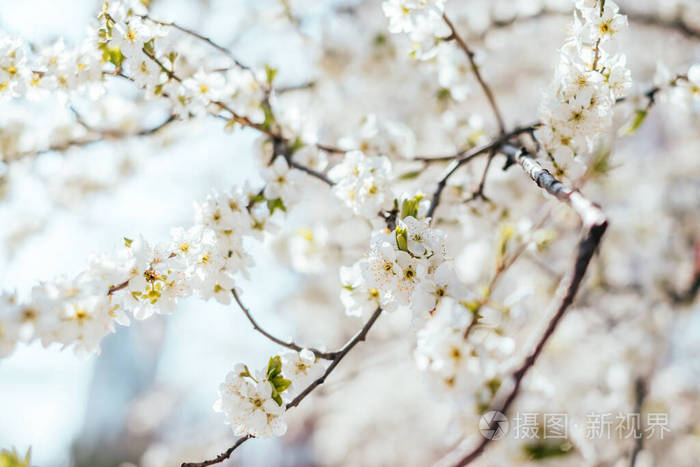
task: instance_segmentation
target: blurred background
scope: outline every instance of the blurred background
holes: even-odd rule
[[[157,316],[122,329],[103,340],[101,356],[84,357],[38,344],[20,345],[12,356],[0,362],[0,448],[32,449],[33,465],[53,467],[169,466],[214,455],[229,446],[234,435],[212,409],[219,383],[239,360],[260,367],[279,349],[255,333],[237,308],[194,299],[182,300],[173,316]],[[45,154],[30,163],[13,165],[12,183],[2,185],[4,201],[0,204],[0,284],[7,289],[27,290],[37,281],[80,272],[89,252],[109,251],[120,245],[123,237],[167,238],[170,227],[192,223],[194,200],[203,199],[213,186],[222,189],[247,181],[258,182],[259,137],[248,129],[226,134],[217,120],[204,118],[172,126],[152,137],[102,143]],[[445,438],[451,410],[430,396],[412,360],[412,339],[394,337],[407,331],[406,316],[393,315],[376,330],[374,346],[358,351],[354,361],[289,417],[290,432],[283,438],[246,443],[228,465],[312,466],[317,465],[429,465],[455,443]],[[345,47],[365,47],[387,32],[379,2],[314,0],[285,2],[273,0],[154,0],[150,16],[189,26],[232,48],[243,61],[260,67],[269,62],[279,68],[282,86],[308,82],[318,64],[337,71],[335,79],[348,89],[335,91],[322,118],[339,122],[340,129],[324,134],[332,142],[369,112],[410,120],[421,102],[408,103],[400,84],[380,102],[359,83],[372,73],[358,64],[351,70],[338,69]],[[676,189],[659,196],[676,205],[687,238],[677,239],[687,255],[654,271],[677,284],[686,284],[693,272],[692,239],[697,239],[700,184],[698,177],[699,128],[697,113],[679,113],[661,103],[633,140],[618,145],[619,160],[640,166],[619,176],[643,207],[636,211],[626,205],[630,191],[596,189],[596,200],[608,199],[614,226],[646,217],[662,186],[639,175],[670,159],[678,163],[677,177],[662,175]],[[256,263],[249,280],[239,281],[246,303],[271,332],[334,349],[360,322],[344,317],[338,300],[295,301],[303,292],[308,299],[311,278],[277,263],[273,245],[251,245]],[[550,80],[571,16],[555,15],[491,34],[484,42],[500,64],[489,72],[511,123],[528,122],[536,115],[539,96]],[[99,1],[1,0],[0,29],[39,45],[63,37],[68,45],[80,42],[100,6]],[[700,40],[675,31],[643,26],[621,40],[635,79],[650,84],[660,56],[672,70],[700,60]],[[130,102],[136,92],[128,84],[111,81],[109,95],[93,108],[89,102],[72,103],[87,117],[138,128],[159,122],[165,113],[157,106]],[[74,115],[59,99],[38,103],[2,102],[0,127],[9,134],[15,121],[29,122],[30,130],[22,133],[33,142],[45,137],[45,128],[71,124]],[[692,305],[674,330],[671,362],[682,368],[684,387],[700,384],[699,322],[697,305]],[[466,2],[465,24],[479,34],[479,18],[528,11],[538,1]],[[621,260],[610,268],[612,277],[634,286],[629,270],[644,270],[646,252],[661,252],[624,230],[609,235],[636,250],[635,264]],[[602,310],[664,307],[655,298],[623,296]],[[681,2],[629,2],[620,4],[655,14],[671,14]],[[440,153],[443,148],[417,130],[416,152]],[[694,438],[689,448],[679,448],[681,457],[698,453],[697,431],[684,427]],[[301,18],[301,32],[288,26],[288,6]],[[700,25],[698,11],[690,1],[686,21]],[[344,10],[349,17],[334,24],[325,15]],[[562,334],[577,340],[576,318]],[[509,183],[509,176],[496,175],[493,191]],[[571,2],[548,2],[566,11]],[[664,223],[658,232],[679,231]],[[620,259],[612,248],[607,259]],[[643,272],[636,286],[645,288]],[[598,384],[594,374],[584,384]],[[635,345],[647,345],[640,335]],[[0,176],[10,170],[0,165]],[[499,465],[487,458],[484,465]]]

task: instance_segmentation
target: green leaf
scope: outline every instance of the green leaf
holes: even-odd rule
[[[279,394],[283,392],[290,386],[291,382],[292,381],[285,379],[281,374],[271,379],[273,380],[269,380]]]
[[[386,43],[387,41],[387,37],[385,34],[379,33],[377,34],[376,34],[373,41],[375,46],[380,46]]]
[[[395,236],[398,249],[404,251],[408,251],[407,244],[407,229],[397,226],[395,230]]]
[[[152,39],[147,42],[144,43],[143,48],[144,52],[149,55],[155,56],[154,39]]]
[[[283,401],[280,395],[273,390],[272,399],[279,405],[277,406],[282,406],[283,402]]]
[[[420,199],[416,199],[419,197],[416,197],[412,199],[406,199],[402,201],[401,211],[400,215],[402,219],[409,216],[417,217],[418,211],[418,206]]]
[[[248,365],[244,365],[244,371],[240,372],[239,375],[241,377],[248,377],[252,379],[254,379],[250,372],[248,367],[246,366]]]
[[[289,149],[290,150],[290,154],[292,155],[297,151],[305,146],[304,142],[303,142],[299,136],[297,136]]]
[[[249,199],[249,203],[250,205],[254,205],[265,200],[265,199],[264,195],[261,194],[257,194],[253,196],[251,195]]]
[[[451,93],[450,89],[446,88],[441,88],[436,92],[436,96],[439,101],[445,101],[451,99]]]
[[[523,445],[523,450],[528,458],[534,460],[539,460],[566,455],[573,452],[573,446],[568,440],[560,440],[560,442],[556,443],[541,441],[537,441]]]
[[[420,170],[416,170],[414,171],[410,171],[403,174],[399,175],[398,179],[401,180],[409,180],[417,178],[421,173],[421,171]]]
[[[271,108],[266,102],[260,103],[264,113],[264,120],[262,124],[264,129],[269,130],[272,128],[272,125],[276,120]]]
[[[275,377],[281,374],[281,370],[282,366],[281,359],[278,355],[270,358],[268,365],[267,374],[267,378],[269,381],[273,381]]]
[[[275,68],[268,66],[270,65],[265,65],[266,80],[268,84],[272,84],[277,74],[278,70]]]
[[[31,449],[30,447],[22,460],[19,454],[14,447],[11,451],[7,450],[2,450],[0,453],[0,467],[30,467],[31,457]]]
[[[133,239],[130,239],[126,237],[123,238],[126,247],[129,248],[130,248],[133,242]]]
[[[275,199],[267,201],[267,205],[270,212],[272,214],[274,213],[276,209],[280,209],[281,211],[286,212],[287,211],[283,201],[281,198],[275,198]]]
[[[628,136],[634,134],[639,128],[644,121],[648,114],[648,111],[645,109],[636,110],[632,118],[626,125],[621,128],[619,132],[619,136]]]
[[[111,63],[115,65],[115,67],[120,68],[124,59],[120,49],[118,46],[114,47],[110,47],[105,43],[100,46],[102,53],[103,61]]]

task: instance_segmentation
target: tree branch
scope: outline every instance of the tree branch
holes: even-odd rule
[[[514,162],[518,163],[525,172],[539,186],[557,199],[570,205],[582,220],[585,233],[579,243],[576,257],[573,268],[570,274],[565,294],[532,352],[512,375],[514,383],[510,392],[503,403],[491,409],[505,414],[516,399],[521,387],[522,382],[527,373],[535,364],[538,358],[572,303],[580,287],[591,259],[598,248],[608,225],[607,219],[598,206],[583,197],[578,191],[567,187],[551,175],[547,170],[543,168],[523,149],[518,149],[511,145],[507,145],[502,148],[504,153]],[[460,467],[467,465],[480,456],[490,442],[490,438],[484,438],[475,448],[454,465]]]
[[[141,15],[140,17],[162,26],[172,27],[199,40],[203,41],[224,54],[233,61],[235,65],[244,70],[250,71],[255,79],[255,75],[250,67],[244,64],[234,56],[230,50],[218,44],[211,39],[191,29],[179,25],[173,22],[167,22],[158,20],[146,15]]]
[[[225,451],[213,459],[200,462],[186,463],[182,463],[180,467],[205,467],[216,464],[220,463],[229,458],[236,449],[245,442],[255,437],[251,435],[247,435],[238,439],[235,444]]]
[[[433,158],[418,158],[418,160],[432,161],[435,160],[453,160],[446,168],[444,174],[439,181],[432,198],[431,204],[426,217],[432,218],[437,207],[440,201],[441,194],[445,187],[448,180],[456,171],[460,166],[483,154],[497,150],[509,140],[523,133],[531,131],[535,125],[528,125],[530,126],[517,128],[495,139],[491,142],[483,146],[460,152],[452,156]]]
[[[285,406],[287,410],[296,406],[310,393],[317,387],[325,382],[326,379],[345,356],[360,342],[366,340],[366,335],[379,317],[382,311],[382,308],[377,308],[360,331],[339,350],[331,363],[322,376],[314,381],[303,391]]]
[[[8,162],[17,160],[28,157],[35,157],[53,151],[61,152],[74,147],[83,147],[106,140],[114,140],[153,135],[176,120],[175,115],[171,115],[161,123],[153,127],[145,128],[133,133],[107,129],[100,129],[88,128],[88,131],[98,136],[84,139],[72,140],[59,144],[53,144],[46,148],[18,153],[8,159],[3,156],[3,162]]]
[[[637,457],[643,446],[642,419],[641,415],[643,403],[647,393],[646,385],[644,379],[640,377],[635,381],[635,404],[634,413],[638,415],[639,419],[639,425],[634,428],[635,443],[630,456],[630,467],[635,467]]]
[[[652,14],[632,12],[620,11],[620,14],[626,15],[630,21],[641,24],[658,28],[675,30],[692,39],[700,39],[700,30],[694,29],[686,23],[681,15],[672,20],[665,20]],[[530,22],[547,17],[571,17],[571,12],[560,11],[544,8],[535,14],[524,16],[515,16],[507,20],[498,20],[492,21],[489,27],[479,34],[479,39],[483,39],[490,32],[495,30],[507,28],[520,23]]]
[[[491,107],[493,113],[498,125],[499,129],[501,135],[505,134],[505,125],[500,111],[496,103],[492,92],[490,88],[484,80],[474,59],[474,54],[463,39],[458,33],[455,27],[446,14],[443,14],[443,19],[451,31],[451,35],[447,39],[455,40],[460,47],[466,54],[472,69]]]
[[[271,341],[279,345],[290,349],[299,352],[305,348],[300,346],[293,342],[286,342],[276,337],[268,332],[259,325],[253,317],[250,311],[242,302],[236,290],[237,289],[232,289],[232,294],[236,302],[255,329],[257,331]],[[326,352],[311,348],[306,348],[309,350],[318,358],[329,360],[334,360],[337,355],[337,352]]]
[[[285,410],[288,410],[296,406],[317,387],[324,383],[326,379],[334,370],[343,358],[360,342],[364,341],[369,331],[381,314],[382,308],[377,308],[364,325],[361,330],[344,345],[341,349],[337,351],[331,363],[322,376],[315,380],[296,397],[286,405]],[[214,459],[198,463],[183,463],[180,467],[204,467],[222,462],[230,457],[231,453],[244,442],[254,436],[248,435],[237,440],[235,444]]]

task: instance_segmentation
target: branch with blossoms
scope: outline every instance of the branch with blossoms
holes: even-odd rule
[[[123,246],[110,253],[90,256],[87,267],[75,277],[55,279],[37,284],[29,293],[0,292],[0,356],[9,355],[19,343],[57,344],[80,352],[99,353],[101,340],[121,325],[173,311],[184,297],[237,306],[256,333],[283,349],[260,366],[238,363],[220,385],[214,408],[235,435],[224,451],[208,460],[181,464],[185,467],[205,467],[226,461],[248,440],[286,434],[288,410],[298,406],[326,381],[367,336],[382,314],[405,311],[416,366],[438,398],[451,405],[453,417],[474,417],[489,409],[508,413],[522,393],[526,377],[537,364],[579,294],[609,222],[599,206],[578,191],[595,163],[595,151],[613,133],[616,104],[633,103],[635,113],[620,133],[633,134],[659,97],[668,95],[688,100],[700,95],[700,65],[682,74],[663,74],[646,93],[631,97],[632,80],[626,56],[610,46],[629,22],[612,0],[576,0],[572,33],[560,49],[559,60],[534,123],[511,128],[516,116],[503,113],[486,62],[468,34],[460,33],[465,18],[446,10],[446,0],[386,0],[381,3],[392,33],[410,49],[412,73],[423,78],[413,91],[438,98],[437,109],[420,108],[426,128],[416,132],[406,123],[368,116],[348,134],[325,132],[327,127],[307,129],[301,116],[286,117],[281,93],[304,89],[326,97],[326,78],[321,73],[298,86],[276,86],[276,70],[268,66],[261,70],[240,61],[235,53],[201,32],[157,18],[138,2],[106,2],[92,25],[88,39],[74,48],[58,42],[44,49],[31,47],[17,39],[0,39],[0,93],[12,99],[41,99],[55,94],[65,103],[76,97],[105,95],[107,79],[119,79],[167,110],[166,122],[131,133],[93,127],[75,114],[89,136],[49,148],[54,151],[101,141],[151,135],[174,122],[213,117],[225,123],[226,130],[251,129],[258,137],[260,182],[214,191],[196,205],[193,225],[172,228],[169,238],[154,244],[141,237],[124,236]],[[280,338],[244,302],[239,280],[255,265],[248,242],[288,242],[290,261],[322,258],[306,270],[323,275],[344,314],[358,319],[354,334],[335,350],[301,345],[310,337]],[[509,212],[517,204],[540,207],[539,189],[577,213],[582,229],[573,262],[533,348],[519,361],[511,306],[522,299],[495,295],[518,260],[543,249],[556,233],[546,233],[545,224],[556,217],[547,204],[515,224]],[[500,155],[506,156],[505,170],[518,166],[530,180],[509,180],[507,202],[499,207],[486,196],[487,177]],[[493,242],[494,270],[482,270],[478,260],[461,262],[453,247],[468,244]],[[354,64],[364,77],[397,49],[385,47],[388,39],[380,33],[374,39],[372,57]],[[473,84],[483,95],[489,123],[467,121],[463,106]],[[487,160],[482,171],[474,177],[476,189],[465,197],[458,173],[479,158]],[[485,451],[492,439],[484,439],[468,452],[454,452],[456,465],[468,465]],[[689,290],[670,294],[671,301],[691,301],[699,288],[696,274]],[[304,22],[285,1],[283,15],[304,35]],[[324,225],[316,230],[296,225],[300,213]],[[381,78],[391,85],[395,75],[413,76],[382,69]],[[414,156],[433,144],[437,156]],[[198,46],[218,57],[216,61],[197,53]],[[556,251],[539,263],[566,258]],[[325,203],[322,210],[304,203],[311,200]],[[323,59],[346,61],[342,52]],[[544,266],[556,278],[558,266]],[[464,205],[479,198],[490,202],[479,204]],[[446,207],[461,214],[446,216]]]
[[[608,225],[608,221],[600,208],[582,196],[579,192],[568,187],[558,180],[538,163],[524,150],[506,145],[503,149],[512,163],[517,163],[530,178],[541,188],[560,201],[568,204],[579,216],[583,225],[584,232],[578,247],[574,265],[567,281],[564,295],[532,352],[512,375],[512,388],[502,403],[489,409],[506,414],[518,396],[523,380],[528,372],[535,364],[558,325],[574,301],[592,258],[598,248]],[[471,451],[455,463],[455,467],[461,467],[469,464],[480,456],[494,437],[483,437],[482,441]],[[489,428],[493,430],[498,428],[498,420],[493,420]]]
[[[649,26],[663,30],[676,31],[691,39],[700,39],[700,30],[694,28],[686,21],[682,12],[677,13],[673,18],[665,18],[651,14],[646,13],[634,12],[625,10],[624,13],[631,22]],[[545,6],[543,8],[525,15],[515,15],[509,19],[504,20],[494,19],[490,22],[489,26],[478,35],[481,40],[492,31],[508,28],[519,24],[532,22],[538,20],[549,17],[568,17],[569,13],[565,11],[550,9]]]

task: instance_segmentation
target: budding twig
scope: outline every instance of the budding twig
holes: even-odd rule
[[[247,307],[243,304],[236,289],[232,289],[232,294],[236,302],[256,331],[257,331],[271,341],[279,345],[290,349],[299,352],[305,348],[311,351],[318,358],[329,360],[334,360],[338,352],[324,352],[314,348],[302,347],[293,342],[286,342],[269,333],[258,324]]]
[[[147,15],[140,15],[141,18],[148,20],[156,24],[163,26],[171,27],[200,40],[205,42],[211,46],[224,54],[233,61],[235,65],[244,70],[250,71],[254,78],[256,78],[250,67],[244,64],[234,56],[230,50],[218,44],[211,39],[191,29],[179,25],[173,22],[167,22],[155,19]]]
[[[443,19],[451,31],[451,35],[447,38],[450,39],[455,40],[460,47],[465,53],[468,59],[473,72],[488,101],[498,125],[499,129],[501,135],[505,134],[505,125],[500,111],[496,103],[492,92],[490,88],[484,80],[474,59],[474,54],[463,39],[458,33],[455,27],[446,14],[443,14]]]
[[[543,333],[540,337],[534,349],[517,370],[512,374],[513,386],[505,401],[491,409],[505,414],[518,396],[522,382],[528,372],[535,364],[538,358],[572,303],[580,287],[591,259],[598,248],[608,225],[607,219],[598,206],[586,199],[576,190],[569,188],[555,178],[526,152],[511,145],[506,145],[501,149],[514,163],[518,163],[525,172],[539,186],[557,199],[570,205],[581,219],[584,229],[584,234],[578,245],[578,250],[572,271],[570,272],[565,294]],[[491,438],[484,438],[476,447],[457,462],[454,466],[459,467],[467,465],[480,456],[490,442]]]
[[[439,203],[441,195],[449,178],[453,175],[460,166],[485,153],[495,151],[512,138],[521,134],[532,130],[535,125],[530,125],[526,127],[520,127],[497,138],[485,145],[467,151],[463,151],[453,156],[449,156],[446,158],[419,158],[419,160],[453,160],[446,168],[444,174],[439,181],[435,191],[433,195],[430,207],[426,217],[432,218]]]
[[[363,326],[341,349],[336,352],[330,364],[321,377],[315,380],[311,383],[296,397],[286,405],[285,411],[295,407],[307,396],[320,385],[324,383],[326,379],[334,370],[343,358],[360,342],[364,341],[369,331],[381,314],[382,308],[377,308]],[[222,462],[230,457],[235,449],[253,436],[247,435],[239,439],[228,449],[213,459],[197,463],[183,463],[180,467],[204,467]]]

